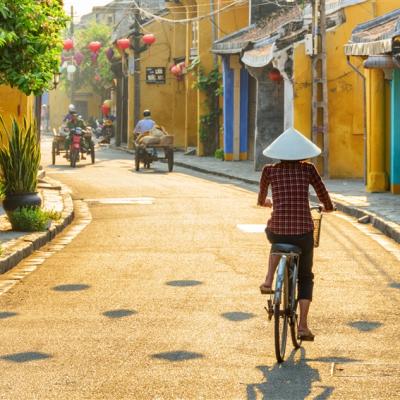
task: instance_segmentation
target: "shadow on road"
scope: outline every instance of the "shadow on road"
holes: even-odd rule
[[[229,312],[221,314],[221,316],[231,321],[238,322],[250,319],[255,317],[255,314],[243,312]]]
[[[112,310],[104,312],[103,315],[109,318],[114,319],[121,318],[137,314],[137,311],[133,310],[124,309],[120,309],[118,310]]]
[[[18,315],[17,313],[13,312],[0,312],[0,319],[5,319],[13,317]]]
[[[24,353],[19,353],[3,356],[0,357],[1,359],[17,363],[23,363],[33,361],[42,360],[50,358],[51,356],[47,354],[38,352],[22,352]]]
[[[165,284],[169,286],[182,287],[186,287],[197,286],[203,284],[202,282],[194,280],[178,280],[174,281],[170,281]]]
[[[60,285],[53,288],[54,291],[73,292],[76,291],[81,291],[90,288],[90,286],[85,284],[67,284],[65,285]]]
[[[256,366],[262,372],[264,380],[260,383],[251,384],[247,385],[247,400],[255,400],[259,398],[271,400],[298,400],[307,398],[311,393],[314,382],[320,382],[320,378],[319,371],[307,364],[305,353],[305,349],[301,348],[299,351],[293,350],[287,360],[281,364],[276,363],[273,367],[265,366]],[[320,400],[327,399],[332,395],[334,388],[329,386],[319,386],[318,388],[322,390],[314,399]],[[296,357],[299,353],[301,357]]]
[[[154,359],[161,359],[173,362],[177,362],[201,358],[205,357],[202,354],[198,353],[190,352],[186,351],[175,351],[171,352],[167,352],[155,354],[151,356]]]
[[[369,332],[374,330],[377,329],[383,325],[382,323],[378,322],[371,321],[367,321],[363,320],[364,321],[356,321],[350,322],[347,324],[351,327],[363,332]]]

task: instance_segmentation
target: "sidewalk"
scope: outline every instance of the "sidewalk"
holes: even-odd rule
[[[0,258],[0,275],[14,267],[22,260],[50,241],[69,224],[70,224],[73,218],[73,204],[72,199],[66,187],[51,179],[46,177],[39,180],[38,191],[42,198],[44,209],[61,212],[61,218],[58,222],[53,222],[50,228],[46,231],[29,233],[12,231],[11,226],[5,214],[3,207],[0,204],[0,243],[2,251]]]
[[[387,236],[400,243],[400,196],[389,193],[367,193],[364,184],[361,180],[344,179],[332,180],[325,181],[327,187],[331,195],[339,210],[349,215],[359,218],[366,217],[364,220],[366,220]],[[212,157],[201,157],[185,155],[183,152],[175,152],[175,165],[195,170],[201,172],[234,179],[242,181],[246,183],[258,185],[261,173],[254,170],[252,161],[227,162],[218,160]],[[314,193],[311,197],[313,201],[318,201]]]

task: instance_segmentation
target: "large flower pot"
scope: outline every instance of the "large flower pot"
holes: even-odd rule
[[[33,193],[11,194],[6,195],[3,201],[3,207],[7,215],[10,216],[11,213],[18,208],[27,207],[40,207],[42,203],[42,199],[37,192],[33,192]]]

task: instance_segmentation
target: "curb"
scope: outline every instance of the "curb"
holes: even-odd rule
[[[15,244],[5,251],[5,252],[0,258],[0,275],[15,267],[18,263],[49,242],[58,234],[64,230],[72,221],[74,217],[74,213],[73,202],[67,187],[59,182],[47,177],[46,181],[52,185],[53,189],[59,190],[62,198],[63,208],[60,221],[55,223],[53,222],[50,228],[44,232],[39,232],[29,233],[17,239]]]
[[[332,198],[336,205],[338,210],[348,215],[358,219],[365,217],[369,219],[368,223],[388,237],[400,244],[400,228],[398,224],[386,220],[373,213],[347,204],[339,200],[333,195]],[[175,162],[173,163],[178,166],[193,170],[199,172],[218,176],[241,181],[248,184],[258,185],[260,182],[250,179],[243,178],[227,174],[214,171],[210,171],[203,168],[194,166],[181,162]],[[310,195],[311,200],[314,202],[319,202],[318,198],[314,195]]]

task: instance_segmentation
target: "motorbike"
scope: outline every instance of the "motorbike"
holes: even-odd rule
[[[91,154],[91,159],[92,165],[95,161],[95,155],[94,144],[92,138],[92,129],[83,130],[78,127],[70,130],[70,142],[71,140],[69,158],[71,167],[76,167],[76,163],[81,159],[85,159],[84,153]]]
[[[109,119],[106,119],[103,124],[101,131],[101,135],[103,138],[100,143],[105,144],[109,144],[111,139],[115,135],[113,121]]]

